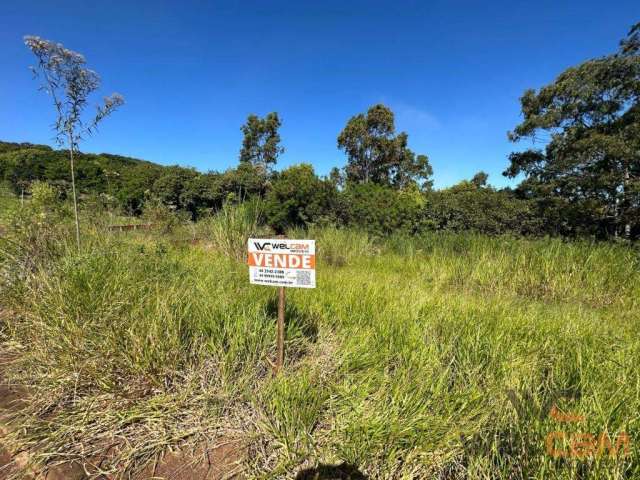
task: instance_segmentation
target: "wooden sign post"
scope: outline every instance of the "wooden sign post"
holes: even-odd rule
[[[276,368],[275,366],[276,373],[280,371],[284,363],[284,347],[285,325],[285,287],[279,287],[278,304],[277,334],[277,351]]]
[[[315,259],[315,240],[296,240],[280,238],[272,239],[249,239],[248,241],[248,261],[250,277],[250,283],[255,284],[279,287],[278,298],[277,343],[277,356],[274,368],[277,374],[284,366],[285,307],[285,287],[304,288],[315,288],[316,284]]]

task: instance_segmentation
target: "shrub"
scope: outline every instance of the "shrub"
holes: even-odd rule
[[[421,211],[424,200],[422,195],[417,189],[397,190],[372,183],[347,185],[346,190],[342,193],[340,215],[342,222],[347,225],[360,228],[377,235],[385,235],[399,231],[413,233],[419,230],[421,221]]]
[[[280,173],[273,182],[272,187],[266,198],[265,210],[267,223],[280,233],[291,227],[305,226],[316,223],[330,223],[335,220],[335,212],[337,201],[337,191],[333,183],[319,178],[315,175],[312,165],[300,164],[289,168]]]
[[[449,189],[427,193],[423,220],[425,227],[440,230],[458,231],[471,230],[488,234],[531,234],[540,233],[541,227],[539,220],[535,217],[535,213],[531,202],[516,198],[509,190],[498,190],[488,187],[479,187],[470,182],[463,182]]]

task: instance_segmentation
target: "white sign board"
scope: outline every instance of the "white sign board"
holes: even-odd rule
[[[316,284],[315,257],[315,240],[269,239],[257,239],[249,238],[248,243],[248,262],[250,274],[250,283],[262,285],[305,288],[315,288]]]

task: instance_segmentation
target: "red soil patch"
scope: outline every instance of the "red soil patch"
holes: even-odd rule
[[[244,449],[240,441],[230,441],[213,446],[200,446],[193,452],[170,452],[164,455],[157,466],[147,468],[139,478],[163,478],[169,480],[216,480],[239,479],[242,469],[240,463],[244,453]]]

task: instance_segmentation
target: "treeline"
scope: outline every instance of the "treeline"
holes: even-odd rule
[[[432,170],[428,157],[410,150],[407,133],[396,131],[393,112],[381,103],[351,118],[337,137],[337,146],[347,155],[345,168],[334,168],[327,177],[317,177],[311,165],[301,164],[279,171],[273,169],[284,150],[279,133],[281,120],[275,111],[262,118],[251,114],[241,129],[244,135],[237,166],[224,172],[201,173],[193,169],[176,166],[167,167],[122,156],[76,153],[76,184],[83,197],[92,196],[107,207],[132,215],[140,215],[149,201],[159,202],[196,220],[220,209],[225,202],[239,202],[258,197],[264,201],[267,222],[279,231],[295,226],[326,223],[355,226],[380,234],[402,231],[414,233],[424,230],[472,230],[492,234],[512,233],[517,234],[638,238],[640,234],[640,24],[634,25],[615,53],[587,61],[563,71],[554,82],[538,90],[527,90],[521,98],[523,121],[508,134],[511,141],[546,139],[543,148],[511,153],[504,176],[524,179],[516,189],[495,189],[487,184],[487,175],[482,172],[450,188],[433,191]],[[69,153],[40,145],[0,143],[0,178],[9,183],[17,194],[27,190],[33,180],[43,180],[57,187],[62,197],[69,196]]]
[[[195,221],[218,210],[226,202],[237,202],[254,198],[262,198],[266,221],[277,230],[313,224],[329,224],[354,226],[381,235],[399,231],[415,233],[424,229],[461,231],[469,229],[492,234],[507,233],[530,234],[543,233],[532,201],[518,198],[517,194],[509,189],[497,190],[486,184],[486,175],[480,174],[451,188],[436,191],[413,184],[400,188],[371,181],[364,183],[346,180],[339,171],[325,178],[317,176],[312,166],[307,164],[296,165],[280,171],[265,169],[261,163],[241,161],[237,167],[223,172],[201,173],[193,169],[176,166],[164,166],[132,158],[108,154],[89,154],[79,153],[76,177],[82,200],[93,205],[97,202],[112,210],[132,215],[142,215],[146,203],[156,199],[176,211],[184,212]],[[28,195],[31,182],[37,180],[44,181],[56,187],[62,200],[70,196],[70,187],[67,152],[40,145],[0,142],[0,177],[19,195],[24,190]]]

